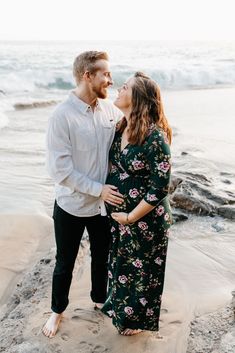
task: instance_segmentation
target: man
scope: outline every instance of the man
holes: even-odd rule
[[[91,298],[96,307],[100,307],[106,298],[107,280],[107,263],[110,235],[107,218],[100,215],[103,207],[102,200],[115,205],[123,203],[122,196],[113,185],[104,185],[108,170],[108,152],[112,142],[115,130],[115,123],[121,116],[120,111],[110,102],[106,100],[108,87],[113,84],[109,67],[108,57],[105,52],[89,51],[81,54],[74,60],[73,72],[77,85],[76,89],[70,93],[68,99],[57,107],[49,122],[47,137],[47,162],[49,173],[56,184],[56,198],[53,216],[57,249],[56,258],[56,263],[53,275],[52,292],[52,314],[43,328],[43,333],[50,338],[55,335],[61,320],[63,312],[69,303],[68,298],[74,265],[83,233],[86,227],[89,236],[91,255]]]

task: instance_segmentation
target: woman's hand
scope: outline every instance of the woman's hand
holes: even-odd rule
[[[112,214],[111,212],[111,217],[116,221],[121,224],[124,225],[130,224],[130,222],[128,218],[128,213],[122,212],[113,212]]]

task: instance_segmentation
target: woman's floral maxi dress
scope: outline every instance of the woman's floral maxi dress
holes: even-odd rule
[[[152,125],[144,144],[140,146],[128,144],[121,152],[121,134],[117,131],[110,152],[111,170],[106,183],[117,186],[120,193],[124,195],[124,204],[117,208],[107,205],[109,214],[114,211],[119,212],[131,212],[142,199],[155,207],[152,211],[132,225],[122,225],[110,218],[112,240],[109,263],[109,284],[108,297],[102,310],[107,315],[112,318],[114,324],[120,331],[126,328],[158,331],[162,290],[163,292],[164,277],[168,239],[168,232],[171,222],[171,214],[169,202],[167,197],[170,178],[170,150],[165,133]]]

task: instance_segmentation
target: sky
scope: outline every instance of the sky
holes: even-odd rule
[[[235,27],[234,22],[235,0],[134,0],[10,0],[2,0],[0,12],[0,40],[126,40],[140,40],[235,40]]]

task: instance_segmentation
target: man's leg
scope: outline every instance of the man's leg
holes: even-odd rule
[[[55,236],[57,249],[56,258],[56,263],[53,275],[52,288],[52,310],[53,312],[43,329],[43,333],[48,337],[53,337],[57,331],[63,312],[69,303],[68,296],[72,278],[72,274],[80,243],[85,227],[84,218],[76,217],[69,214],[63,210],[55,203],[53,218],[54,218]]]
[[[110,241],[111,236],[109,227],[108,218],[98,215],[87,219],[86,227],[89,235],[90,242],[91,258],[91,281],[92,285],[90,294],[93,302],[98,303],[104,303],[106,299],[107,293],[108,264],[108,257]]]

